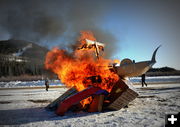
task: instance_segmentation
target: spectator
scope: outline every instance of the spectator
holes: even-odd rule
[[[49,83],[48,79],[45,79],[45,82],[46,90],[47,92],[49,87]]]
[[[140,77],[142,77],[142,87],[144,87],[144,83],[145,84],[147,88],[147,83],[145,81],[145,74],[144,74]]]

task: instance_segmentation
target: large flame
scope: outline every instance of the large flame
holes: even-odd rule
[[[90,39],[88,40],[96,41],[96,39],[91,31],[82,31],[80,32],[81,36],[78,38],[78,42],[82,43],[80,44],[85,44],[86,43],[85,39]]]
[[[91,85],[92,86],[99,87],[110,92],[112,87],[114,83],[118,81],[119,78],[118,75],[108,69],[109,64],[113,62],[111,61],[113,60],[105,59],[101,57],[98,60],[94,55],[94,51],[90,50],[75,50],[74,52],[70,53],[67,51],[62,49],[54,48],[52,50],[48,52],[46,57],[45,64],[46,69],[49,69],[58,75],[58,77],[61,81],[63,83],[68,87],[74,87],[79,91],[83,90],[89,86]],[[88,32],[84,31],[86,32],[81,32],[81,37],[77,40],[83,45],[85,42],[86,44],[85,39],[96,41],[96,39],[93,35],[92,32]],[[92,76],[96,76],[100,78],[101,78],[101,82],[92,82],[91,77],[94,77]]]

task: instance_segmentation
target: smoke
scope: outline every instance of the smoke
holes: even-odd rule
[[[51,47],[57,45],[62,46],[71,44],[75,42],[77,38],[78,33],[82,30],[91,30],[94,34],[98,41],[106,43],[108,50],[106,55],[110,57],[115,49],[117,40],[111,33],[103,29],[101,23],[105,18],[105,16],[108,12],[112,5],[112,2],[98,0],[92,0],[88,1],[84,0],[45,0],[47,1],[41,0],[31,0],[27,1],[23,0],[0,0],[0,33],[5,33],[0,35],[0,39],[5,38],[4,36],[11,38],[31,41],[39,43]],[[56,42],[61,38],[62,42]]]

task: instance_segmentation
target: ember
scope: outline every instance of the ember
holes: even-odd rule
[[[69,104],[66,108],[69,106],[77,104],[80,100],[83,108],[84,109],[88,108],[86,106],[91,104],[93,100],[93,96],[99,91],[97,90],[104,90],[110,93],[114,85],[120,80],[118,75],[109,69],[109,66],[111,66],[115,63],[119,63],[120,62],[116,60],[114,63],[113,60],[103,58],[103,54],[100,54],[100,50],[104,51],[104,44],[97,42],[92,32],[86,31],[82,31],[80,37],[79,37],[77,46],[75,50],[71,53],[65,50],[56,48],[52,49],[52,51],[48,52],[46,57],[45,64],[46,69],[48,69],[52,71],[58,75],[58,77],[61,81],[63,83],[68,87],[70,88],[74,88],[79,92],[83,93],[83,95],[76,93],[77,94],[71,96],[71,98],[68,98],[63,101],[59,101],[60,105],[61,108],[58,108],[57,113],[58,114],[63,114],[62,112],[68,110],[66,109],[61,110],[63,106]],[[73,96],[78,99],[77,100],[69,102],[68,100],[73,100],[72,97]],[[96,95],[96,102],[101,98],[101,103],[103,97],[98,97]],[[94,109],[89,109],[89,111],[94,111]],[[93,90],[91,89],[96,89],[96,91],[92,92]],[[80,98],[77,96],[81,95],[82,97]],[[100,107],[96,109],[100,109],[103,107]],[[90,86],[92,87],[90,90]],[[92,90],[91,92],[89,91]]]

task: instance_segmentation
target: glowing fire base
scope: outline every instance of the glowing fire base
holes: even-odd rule
[[[58,98],[46,107],[46,109],[49,109],[56,112],[56,114],[62,116],[68,111],[78,112],[84,110],[82,111],[91,112],[100,112],[106,110],[119,110],[124,107],[126,106],[138,96],[138,93],[136,92],[127,85],[124,81],[120,80],[113,86],[113,87],[110,93],[105,90],[103,90],[100,88],[91,86],[87,88],[82,91],[78,92],[74,87],[72,88],[71,88]],[[82,102],[87,99],[89,99],[89,103],[85,105],[82,105]]]

